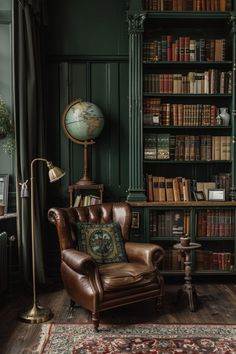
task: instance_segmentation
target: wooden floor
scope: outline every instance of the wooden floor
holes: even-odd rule
[[[184,298],[177,304],[175,303],[176,295],[179,285],[166,285],[166,292],[164,300],[163,307],[160,312],[155,312],[155,303],[151,301],[104,312],[101,317],[101,323],[157,323],[161,324],[182,323],[193,323],[191,324],[201,323],[236,324],[236,285],[233,283],[218,284],[198,283],[195,286],[198,294],[199,304],[198,308],[196,312],[190,312],[187,303]],[[0,354],[22,354],[37,353],[34,348],[38,346],[41,324],[37,324],[31,325],[20,322],[17,318],[18,312],[32,303],[31,296],[27,295],[25,289],[11,289],[5,297],[0,306]],[[38,295],[39,303],[50,307],[54,313],[53,322],[84,323],[91,323],[90,314],[84,309],[77,307],[72,310],[69,307],[69,300],[67,295],[63,289],[59,289]]]

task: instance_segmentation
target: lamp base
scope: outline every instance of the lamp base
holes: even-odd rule
[[[53,314],[49,308],[34,304],[33,307],[28,310],[19,313],[18,317],[21,321],[29,323],[40,323],[45,322],[49,320],[53,317]]]

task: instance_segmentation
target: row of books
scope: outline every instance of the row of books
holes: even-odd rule
[[[188,210],[176,210],[158,211],[156,210],[149,213],[149,232],[151,238],[160,237],[178,237],[183,235],[189,235],[189,227],[190,215]]]
[[[163,35],[160,40],[153,40],[145,41],[143,47],[143,59],[144,63],[152,62],[165,61],[182,61],[186,62],[199,61],[225,61],[225,53],[226,39],[207,39],[203,38],[197,39],[192,39],[188,36],[182,36],[175,38],[171,35]]]
[[[163,211],[157,210],[151,212],[149,218],[149,232],[152,239],[159,237],[165,237],[169,238],[184,235],[189,235],[190,215],[188,210],[171,210]],[[234,237],[235,233],[235,211],[232,209],[228,210],[216,209],[209,209],[205,210],[201,210],[197,211],[197,230],[196,237]]]
[[[146,177],[146,185],[147,197],[148,201],[163,202],[167,201],[169,202],[188,201],[192,200],[190,188],[190,180],[184,177],[166,178],[162,176],[153,176],[149,174]]]
[[[196,250],[196,267],[198,271],[212,270],[231,271],[233,270],[234,259],[234,255],[230,252],[218,252],[202,250]]]
[[[200,72],[177,73],[149,74],[144,74],[144,93],[161,93],[184,94],[232,94],[232,71],[220,71],[217,69],[209,69],[208,71]]]
[[[167,202],[192,201],[199,201],[199,197],[198,199],[195,192],[202,192],[203,200],[208,200],[208,190],[213,189],[224,189],[225,193],[225,199],[226,201],[230,199],[229,197],[231,184],[231,174],[223,173],[212,177],[212,181],[208,181],[204,182],[186,178],[181,176],[171,178],[173,177],[154,176],[150,174],[146,174],[146,188],[147,200],[150,202],[154,201],[157,202],[162,202],[169,201]]]
[[[87,206],[91,205],[100,204],[101,202],[100,198],[98,196],[94,195],[85,195],[79,194],[75,197],[74,206],[74,207],[83,206]]]
[[[161,11],[216,11],[229,11],[232,9],[231,0],[144,0],[144,5],[146,10]]]
[[[144,99],[144,124],[147,125],[184,126],[215,126],[220,124],[217,120],[217,117],[219,113],[219,109],[216,105],[202,104],[188,104],[166,103],[162,103],[160,98],[153,97],[149,97]]]
[[[159,134],[153,134],[144,134],[144,160],[159,160],[192,161],[209,161],[216,160],[220,161],[222,160],[231,161],[231,136],[191,135],[181,135]]]
[[[218,209],[216,210],[209,209],[203,210],[198,211],[197,216],[197,237],[233,237],[235,232],[235,210],[226,210]]]

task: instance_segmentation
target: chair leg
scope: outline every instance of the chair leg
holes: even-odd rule
[[[92,320],[94,327],[95,331],[98,332],[99,330],[98,331],[99,323],[99,312],[93,312],[92,315]]]
[[[161,295],[157,297],[156,301],[156,305],[157,311],[161,311],[160,310],[162,307],[162,296]]]

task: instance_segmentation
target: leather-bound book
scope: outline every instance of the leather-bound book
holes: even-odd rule
[[[173,186],[173,178],[165,178],[165,182],[166,196],[166,200],[170,202],[174,201]]]

